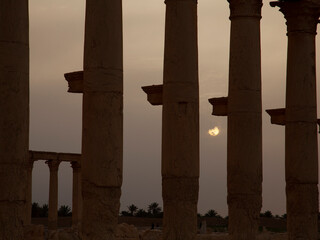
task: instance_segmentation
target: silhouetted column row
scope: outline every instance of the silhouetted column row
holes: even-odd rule
[[[57,216],[58,202],[58,170],[59,166],[62,161],[70,162],[73,169],[73,189],[72,200],[73,198],[72,207],[72,226],[79,229],[81,225],[81,219],[82,213],[81,205],[82,201],[81,190],[81,173],[80,154],[66,153],[47,152],[39,151],[29,151],[29,163],[27,166],[27,179],[26,216],[25,224],[31,224],[31,216],[32,194],[32,173],[34,161],[46,159],[51,159],[46,161],[46,164],[48,164],[50,172],[49,197],[49,229],[54,231],[57,227],[57,222],[58,214]]]
[[[24,0],[16,1],[0,0],[0,87],[0,107],[1,111],[0,116],[0,239],[7,240],[23,240],[23,225],[26,218],[27,175],[29,137],[29,31],[28,8],[28,1]]]

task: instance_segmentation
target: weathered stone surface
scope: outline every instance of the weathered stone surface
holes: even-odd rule
[[[81,240],[81,237],[80,237],[78,232],[68,228],[68,229],[53,230],[49,231],[48,236],[48,240]]]
[[[259,240],[287,240],[287,234],[285,233],[273,233],[265,232],[257,235],[256,239]],[[226,233],[214,233],[212,234],[203,234],[197,235],[196,240],[229,240],[232,238]]]
[[[158,230],[149,230],[151,229],[144,231],[140,233],[140,240],[161,240],[162,238],[162,231]]]
[[[24,228],[24,240],[43,240],[44,238],[44,226],[42,225],[25,225]]]
[[[26,166],[28,161],[29,133],[29,33],[28,0],[0,0],[0,107],[1,111],[0,118],[0,201],[0,240],[23,240],[23,225],[26,218],[27,177]]]
[[[115,239],[115,231],[118,221],[118,217],[120,205],[120,198],[121,192],[120,188],[105,188],[101,187],[99,188],[88,184],[87,182],[83,181],[83,195],[86,201],[83,202],[83,206],[82,233],[83,239],[95,240],[96,239]],[[87,218],[95,220],[93,221],[87,221]]]
[[[260,45],[260,25],[262,0],[230,0],[230,15],[231,25],[230,48],[229,77],[228,110],[228,144],[227,149],[228,153],[227,164],[228,205],[229,209],[229,232],[231,240],[255,240],[258,232],[259,215],[262,204],[262,122],[261,85],[261,68]]]
[[[129,225],[125,223],[121,223],[123,224],[118,224],[115,231],[115,236],[117,240],[139,240],[139,233],[137,228],[133,225]]]
[[[203,234],[197,235],[196,240],[228,240],[230,239],[227,233],[215,233],[213,234]]]
[[[117,223],[119,211],[122,180],[123,134],[123,79],[122,26],[122,0],[116,0],[101,1],[91,0],[86,0],[86,7],[84,61],[83,106],[83,121],[82,154],[81,164],[82,170],[83,222],[82,220],[83,240],[111,240],[115,239],[115,230]]]
[[[315,46],[315,39],[317,26],[320,13],[320,5],[319,1],[283,1],[271,4],[274,6],[279,6],[286,19],[288,42],[287,77],[286,93],[285,132],[285,157],[287,208],[287,220],[288,240],[294,240],[303,239],[316,240],[318,236],[318,160],[317,123],[316,77]]]
[[[199,171],[199,98],[198,75],[198,57],[197,34],[197,1],[191,0],[184,1],[170,0],[166,0],[165,44],[164,65],[163,92],[163,116],[162,139],[162,191],[164,208],[163,229],[163,239],[170,240],[184,239],[185,240],[191,240],[195,239],[197,231],[197,207],[199,184],[198,185]]]

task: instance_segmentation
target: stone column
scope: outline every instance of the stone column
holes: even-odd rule
[[[231,33],[230,38],[229,83],[228,106],[227,174],[228,199],[229,219],[229,233],[232,240],[255,240],[258,231],[259,217],[262,204],[262,128],[261,83],[260,30],[260,25],[262,0],[229,0],[230,6]]]
[[[12,239],[19,240],[23,240],[23,226],[26,216],[26,206],[27,175],[26,166],[28,162],[29,134],[29,35],[28,4],[28,0],[0,0],[0,107],[1,111],[0,116],[0,199],[0,239],[7,240]]]
[[[318,239],[318,156],[317,133],[317,112],[316,89],[315,38],[317,25],[320,14],[320,5],[319,1],[307,1],[283,2],[273,2],[271,6],[279,6],[287,21],[288,48],[287,71],[286,102],[285,118],[286,122],[285,127],[285,158],[287,207],[287,221],[288,239],[291,240],[303,239],[314,240]]]
[[[29,163],[27,166],[27,189],[26,206],[26,216],[25,225],[29,225],[31,224],[32,214],[32,174],[34,162],[34,160],[30,159],[29,158]]]
[[[105,1],[87,0],[86,5],[84,60],[83,105],[83,122],[82,155],[81,165],[82,169],[83,222],[82,222],[83,240],[104,239],[112,240],[116,237],[114,231],[118,221],[122,180],[123,136],[123,67],[122,38],[122,0],[109,0]]]
[[[162,192],[164,208],[163,229],[164,239],[169,240],[174,240],[181,239],[188,240],[195,239],[197,231],[197,207],[199,184],[199,101],[198,74],[198,56],[197,33],[197,0],[166,0],[165,46],[164,57],[163,103],[162,152]]]
[[[78,230],[81,226],[81,222],[82,202],[81,183],[81,167],[79,162],[73,161],[71,164],[73,171],[73,186],[72,205],[72,227],[74,228],[78,228]]]
[[[51,230],[57,230],[58,212],[58,170],[60,162],[59,160],[49,160],[45,162],[48,164],[50,171],[50,175],[49,196],[49,200],[48,221],[48,229]]]

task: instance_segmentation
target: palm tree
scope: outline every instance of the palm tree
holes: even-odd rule
[[[150,213],[153,217],[157,217],[161,212],[161,208],[158,203],[154,202],[152,203],[148,206],[148,213]]]
[[[48,217],[48,204],[43,204],[41,208],[41,212],[40,216],[43,217]]]
[[[218,215],[218,214],[215,210],[212,209],[208,210],[208,211],[205,215],[205,217],[217,217]]]
[[[138,207],[136,205],[132,204],[131,205],[127,207],[129,211],[131,216],[135,216],[134,215],[138,209]]]
[[[261,217],[272,218],[273,216],[272,212],[268,210],[263,213],[260,213],[260,215]]]
[[[143,209],[139,209],[139,211],[138,209],[135,215],[137,217],[148,217],[148,213]]]
[[[66,205],[62,205],[59,209],[58,212],[58,216],[62,216],[63,217],[71,215],[71,209],[70,207]]]
[[[38,203],[37,202],[33,202],[32,205],[32,217],[40,217],[41,209]]]

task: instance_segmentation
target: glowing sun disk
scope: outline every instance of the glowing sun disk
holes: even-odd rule
[[[209,129],[208,131],[209,135],[213,136],[217,136],[218,135],[220,131],[218,127],[214,127],[213,129]]]

